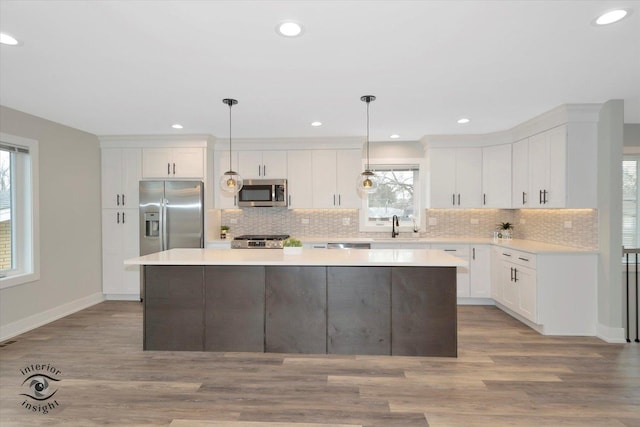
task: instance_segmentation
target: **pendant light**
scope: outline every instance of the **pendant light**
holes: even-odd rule
[[[243,179],[238,173],[232,170],[232,153],[231,119],[231,107],[239,102],[234,99],[226,98],[221,101],[229,107],[229,170],[222,175],[219,183],[221,190],[229,194],[237,194],[243,186]]]
[[[365,171],[361,173],[358,177],[357,187],[359,191],[368,194],[375,193],[378,187],[378,183],[375,174],[370,170],[369,157],[369,104],[377,98],[372,95],[365,95],[360,98],[361,101],[366,102],[367,106],[367,134],[366,143],[367,159]]]

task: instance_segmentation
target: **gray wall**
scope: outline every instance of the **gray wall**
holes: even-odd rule
[[[598,127],[598,200],[599,222],[599,240],[600,246],[598,288],[598,318],[601,335],[611,336],[617,334],[623,334],[622,325],[622,265],[621,261],[622,253],[622,182],[623,132],[624,126],[623,121],[624,113],[623,102],[619,100],[613,100],[605,103],[601,109]]]
[[[640,124],[624,124],[624,146],[640,146]]]
[[[69,307],[102,292],[101,279],[101,184],[99,139],[94,135],[11,109],[0,106],[0,132],[36,140],[39,144],[39,206],[40,228],[40,280],[0,290],[0,323],[3,327],[12,324],[29,322],[29,319],[40,319],[57,314],[61,307]]]

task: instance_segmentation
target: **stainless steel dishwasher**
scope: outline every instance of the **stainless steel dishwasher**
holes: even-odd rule
[[[326,247],[328,248],[326,249],[370,249],[371,247],[370,243],[333,243],[329,242]]]

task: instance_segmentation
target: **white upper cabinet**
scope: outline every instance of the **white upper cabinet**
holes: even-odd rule
[[[510,144],[504,144],[482,148],[482,184],[483,188],[482,203],[483,207],[492,208],[511,208],[512,155]]]
[[[566,207],[566,184],[567,162],[567,141],[566,126],[559,126],[529,138],[529,163],[531,202],[529,207],[550,208]]]
[[[102,207],[119,209],[130,208],[138,208],[138,203],[139,181],[141,177],[141,150],[138,148],[127,149],[117,148],[104,148],[101,153],[102,173]]]
[[[430,208],[481,208],[482,196],[482,148],[432,148],[429,155],[431,176],[430,183]]]
[[[238,151],[239,161],[238,171],[244,179],[283,179],[287,177],[287,151],[275,150],[270,151]]]
[[[529,208],[531,203],[530,197],[529,178],[529,141],[526,139],[512,144],[512,208]]]
[[[292,150],[287,153],[287,168],[288,204],[289,208],[313,208],[312,185],[312,150]]]
[[[357,192],[356,185],[357,175],[361,172],[362,164],[362,154],[360,149],[346,149],[344,150],[312,150],[312,195],[314,208],[342,208],[355,209],[360,208],[361,200]]]
[[[143,178],[159,178],[163,179],[172,178],[187,178],[202,179],[204,176],[204,165],[205,161],[204,148],[186,147],[184,148],[144,148],[142,151],[142,172]]]
[[[337,185],[336,189],[339,199],[339,207],[347,209],[357,209],[361,207],[361,199],[357,190],[357,177],[363,171],[362,158],[362,151],[359,149],[353,149],[351,150],[337,150],[336,163]]]

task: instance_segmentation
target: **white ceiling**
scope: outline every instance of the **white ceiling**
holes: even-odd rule
[[[23,43],[18,47],[0,46],[0,104],[98,135],[133,134],[209,134],[228,138],[228,107],[220,101],[227,96],[240,100],[233,112],[233,138],[363,136],[366,132],[366,107],[359,96],[371,93],[379,98],[371,104],[371,140],[386,140],[394,132],[406,141],[433,134],[484,133],[506,129],[564,103],[598,103],[613,99],[625,99],[625,123],[640,123],[640,1],[114,1],[30,1],[0,0],[0,31],[10,33]],[[591,22],[598,14],[614,7],[633,7],[631,16],[616,24],[596,28]],[[289,40],[275,33],[276,24],[289,18],[304,24],[304,36]],[[473,121],[461,127],[455,121],[464,115]],[[325,123],[321,128],[309,126],[315,119]],[[175,122],[185,125],[181,131],[170,128]]]

